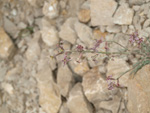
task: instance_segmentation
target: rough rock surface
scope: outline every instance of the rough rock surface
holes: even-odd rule
[[[150,90],[148,86],[150,85],[149,79],[150,79],[149,73],[150,73],[149,65],[147,65],[138,72],[133,79],[129,80],[128,89],[128,100],[129,100],[128,104],[128,108],[129,112],[143,113],[147,113],[150,112]]]
[[[67,106],[69,107],[69,111],[72,113],[86,113],[84,112],[88,113],[92,113],[93,111],[93,109],[91,105],[84,96],[82,87],[83,86],[79,83],[75,85],[72,89],[69,95],[69,100],[68,98]],[[78,109],[75,107],[78,106]]]
[[[114,22],[115,24],[124,25],[130,25],[132,22],[133,17],[134,13],[133,9],[132,9],[128,7],[128,4],[122,4],[117,10],[114,16]]]
[[[106,0],[108,1],[104,0],[93,0],[89,1],[91,2],[90,9],[91,7],[91,22],[93,26],[106,25],[113,25],[113,15],[117,7],[117,2],[116,2],[113,0]]]
[[[12,41],[8,35],[6,33],[3,28],[0,28],[0,57],[4,59],[7,59],[13,56],[15,52],[15,47]]]

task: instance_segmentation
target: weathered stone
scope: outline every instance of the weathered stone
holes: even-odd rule
[[[69,5],[68,3],[69,7],[69,9],[68,9],[70,17],[71,16],[76,16],[77,12],[79,11],[80,7],[84,2],[86,0],[70,0],[68,1]]]
[[[71,44],[75,44],[77,37],[77,36],[74,30],[74,23],[78,20],[75,18],[70,18],[68,19],[67,19],[65,23],[61,26],[61,29],[59,33],[60,38],[62,38],[62,39],[67,41],[71,43]]]
[[[128,89],[128,108],[129,112],[144,113],[149,113],[150,111],[150,88],[147,86],[150,86],[150,81],[149,83],[150,77],[149,75],[150,71],[150,66],[149,65],[145,66],[140,70],[138,71],[136,75],[132,75],[135,76],[134,78],[129,80]]]
[[[11,39],[10,38],[5,32],[3,28],[0,28],[0,56],[2,59],[6,59],[10,58],[14,55],[15,51],[15,47]]]
[[[91,7],[90,5],[91,13],[91,22],[93,26],[106,25],[113,25],[113,17],[112,19],[113,14],[115,11],[117,7],[117,3],[113,0],[106,0],[108,1],[104,0],[91,0]]]
[[[114,60],[110,60],[108,63],[107,68],[107,76],[113,75],[112,76],[113,78],[117,78],[118,77],[123,73],[126,71],[128,71],[130,69],[126,62],[124,62],[126,61],[121,58],[114,58]],[[122,86],[126,86],[127,87],[128,80],[130,75],[129,76],[129,72],[127,73],[120,78],[119,81]]]
[[[84,24],[77,22],[75,24],[75,29],[78,36],[81,41],[88,47],[90,47],[92,44],[92,29]]]
[[[101,32],[100,30],[96,29],[93,31],[93,36],[94,34],[93,38],[95,39],[99,39],[104,38],[105,39],[106,34],[107,36],[107,32]]]
[[[92,107],[89,102],[88,102],[84,96],[81,84],[79,83],[74,86],[69,94],[69,98],[67,104],[68,107],[70,112],[73,113],[92,113],[93,111]]]
[[[18,36],[19,32],[19,31],[17,27],[13,22],[8,19],[9,18],[4,17],[3,21],[4,19],[4,27],[5,31],[11,35],[13,39],[14,37],[14,39]]]
[[[84,74],[89,71],[89,67],[87,62],[88,61],[84,60],[79,63],[75,61],[72,61],[69,63],[72,69],[75,73],[80,75],[83,76],[83,74]],[[71,56],[71,58],[72,58],[72,57]]]
[[[91,17],[90,16],[90,10],[88,9],[81,9],[78,14],[78,18],[80,22],[86,23],[90,21]]]
[[[82,84],[85,96],[86,96],[89,101],[93,103],[96,108],[96,105],[100,103],[100,102],[105,100],[109,100],[110,96],[112,92],[113,91],[108,90],[108,88],[106,80],[104,80],[102,75],[99,73],[98,68],[99,67],[94,68],[88,72],[83,76],[83,80]],[[116,92],[117,90],[118,89],[114,89],[113,92]]]
[[[44,26],[46,27],[43,27],[42,31],[41,29],[42,39],[46,45],[51,46],[49,47],[56,45],[58,42],[59,41],[58,34],[57,30],[53,27],[49,27],[51,28]]]
[[[48,17],[48,18],[53,19],[59,16],[59,5],[57,0],[54,0],[50,2],[45,2],[43,8],[43,14]]]
[[[113,112],[111,113],[117,113],[120,105],[120,100],[122,99],[117,96],[114,96],[112,100],[108,101],[103,101],[99,104],[97,108],[107,109],[108,110]]]
[[[111,26],[107,26],[106,30],[111,33],[119,33],[121,30],[121,26],[117,25],[113,25]]]
[[[68,96],[68,94],[73,85],[74,81],[72,73],[66,64],[64,67],[62,64],[58,69],[57,76],[57,83],[60,89],[61,96],[62,94],[64,97]]]
[[[59,113],[70,113],[68,107],[66,103],[63,103],[60,109]]]
[[[40,32],[36,32],[34,38],[29,42],[29,46],[25,54],[26,54],[27,59],[30,60],[37,60],[39,57],[41,50],[39,44]]]
[[[126,32],[128,28],[128,26],[122,26],[122,32],[125,33],[126,33]]]
[[[48,50],[47,49],[43,49],[41,52],[40,58],[37,63],[38,63],[38,70],[40,70],[45,66],[50,66],[51,69],[54,70],[56,69],[56,60],[50,57],[50,54]]]
[[[144,3],[146,0],[130,0],[129,3],[131,5],[136,5],[134,4],[139,5],[140,5]]]
[[[2,82],[4,83],[2,83],[2,88],[8,93],[11,95],[12,93],[13,95],[14,90],[13,86],[11,84],[7,83]]]
[[[48,67],[44,67],[42,68],[44,69],[39,72],[38,73],[36,76],[38,83],[38,87],[40,91],[40,93],[39,102],[44,111],[46,111],[48,113],[58,113],[59,108],[61,104],[61,97],[58,86],[56,84],[53,79],[52,72],[50,68]]]
[[[132,22],[133,17],[134,13],[133,9],[129,8],[130,7],[126,4],[122,4],[117,10],[114,16],[114,22],[115,24],[124,25],[130,25]]]

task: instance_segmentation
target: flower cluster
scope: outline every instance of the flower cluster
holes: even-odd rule
[[[108,84],[108,90],[112,90],[116,87],[117,88],[124,88],[124,87],[120,85],[119,80],[120,79],[116,79],[112,78],[112,75],[111,75],[107,77],[106,80]],[[116,81],[116,82],[115,83],[115,81]]]
[[[137,30],[135,33],[134,31],[134,33],[130,35],[130,39],[129,40],[131,44],[135,44],[136,43],[139,47],[143,41],[143,38],[141,36],[140,38]]]

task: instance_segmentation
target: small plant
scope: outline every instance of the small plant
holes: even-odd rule
[[[123,87],[119,82],[120,77],[127,73],[128,72],[130,72],[135,75],[143,66],[150,64],[150,41],[149,37],[145,39],[141,37],[139,37],[138,31],[135,31],[134,33],[130,35],[129,40],[129,46],[127,47],[125,47],[117,42],[113,41],[105,41],[104,38],[102,38],[98,40],[96,40],[94,46],[91,48],[85,48],[81,45],[76,45],[76,48],[72,50],[65,50],[63,46],[63,42],[61,41],[57,46],[58,53],[55,55],[50,57],[54,58],[59,55],[62,54],[64,54],[64,59],[61,61],[65,64],[64,65],[68,63],[68,62],[72,60],[72,58],[70,58],[70,54],[73,53],[79,53],[79,55],[78,59],[75,60],[79,63],[86,57],[83,57],[85,53],[93,53],[95,54],[91,57],[94,62],[97,62],[97,60],[96,60],[99,54],[104,54],[108,56],[108,58],[112,58],[109,56],[122,55],[129,55],[138,56],[138,62],[132,65],[134,66],[131,69],[127,70],[121,74],[120,74],[118,78],[112,78],[112,75],[108,76],[106,80],[107,80],[108,85],[108,89],[110,90],[114,89],[114,87],[120,88],[124,88]],[[109,47],[107,46],[111,43],[114,43],[118,45],[123,48],[122,51],[112,52],[109,51]],[[102,43],[106,44],[103,51],[99,51],[99,48]]]

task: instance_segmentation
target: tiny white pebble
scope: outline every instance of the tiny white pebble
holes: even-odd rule
[[[51,5],[49,8],[49,11],[52,11],[53,9],[53,7]]]

